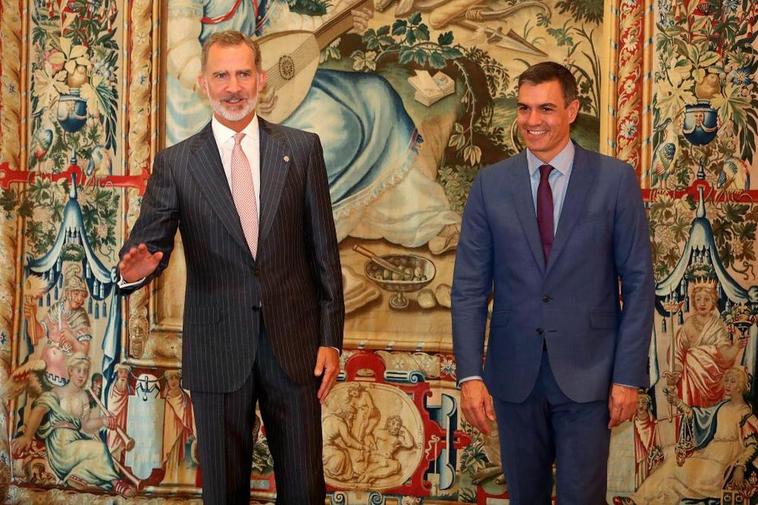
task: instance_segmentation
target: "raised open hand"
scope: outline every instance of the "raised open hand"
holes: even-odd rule
[[[143,242],[137,246],[132,248],[124,254],[119,264],[119,270],[124,281],[128,283],[136,282],[146,277],[155,271],[163,256],[163,252],[159,251],[151,254]]]

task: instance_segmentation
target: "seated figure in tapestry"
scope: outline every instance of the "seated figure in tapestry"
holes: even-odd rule
[[[43,318],[38,318],[37,301],[45,293],[39,293],[34,296],[25,296],[24,305],[24,316],[28,333],[34,349],[27,362],[29,366],[37,370],[44,366],[44,386],[64,386],[68,381],[65,362],[67,357],[78,352],[88,356],[92,337],[91,322],[84,305],[88,297],[88,290],[82,275],[81,263],[69,263],[64,266],[63,277],[63,296],[49,307]],[[19,374],[24,370],[18,370]]]
[[[733,337],[717,310],[718,304],[717,284],[715,277],[699,272],[691,272],[692,279],[689,285],[690,314],[686,317],[682,326],[676,333],[673,344],[673,370],[665,374],[669,388],[676,388],[682,401],[692,407],[709,407],[719,402],[723,395],[722,378],[726,370],[735,365],[738,356],[746,343],[743,339]]]
[[[667,455],[662,464],[651,472],[649,476],[631,497],[616,497],[613,504],[628,505],[651,505],[678,504],[684,500],[688,503],[718,503],[725,494],[742,494],[742,498],[752,496],[758,489],[755,479],[749,479],[747,474],[754,473],[754,463],[758,450],[758,420],[744,397],[750,386],[750,377],[742,367],[732,367],[723,374],[722,383],[723,398],[716,404],[709,407],[692,407],[681,400],[673,389],[665,388],[666,399],[681,413],[680,432],[673,455]]]
[[[18,398],[22,393],[26,393],[25,407],[21,410],[23,416],[27,418],[32,402],[44,391],[66,385],[69,381],[66,360],[77,352],[89,356],[92,334],[91,323],[85,305],[89,292],[82,275],[82,267],[80,263],[66,262],[63,266],[62,296],[50,305],[43,317],[38,316],[38,302],[50,288],[40,277],[32,276],[28,279],[23,304],[26,336],[32,347],[31,353],[27,356],[21,365],[12,372],[7,394],[9,399]]]
[[[364,449],[364,443],[360,440],[355,438],[352,433],[357,410],[350,407],[345,408],[339,408],[334,412],[327,415],[323,420],[323,439],[324,443],[323,458],[324,473],[326,478],[344,482],[355,480],[365,468],[365,464],[355,461],[354,453],[361,454]]]
[[[434,179],[437,166],[419,154],[422,140],[398,93],[382,76],[372,73],[318,69],[302,102],[281,124],[317,133],[323,144],[338,241],[349,236],[366,239],[381,239],[410,248],[427,245],[432,253],[440,254],[456,246],[461,216],[452,210],[444,190]],[[171,24],[167,57],[167,138],[169,145],[178,142],[200,130],[210,119],[210,107],[198,95],[196,78],[200,67],[200,48],[203,41],[214,32],[232,29],[251,35],[265,35],[292,30],[316,31],[351,7],[348,0],[332,1],[325,16],[301,14],[303,1],[271,0],[264,2],[240,2],[233,0],[172,0],[169,9]],[[353,18],[353,31],[364,32],[372,12],[356,9],[348,12]],[[279,99],[271,88],[264,91],[259,108],[264,113],[273,109]],[[266,43],[260,50],[265,59]]]
[[[83,353],[77,352],[68,356],[66,370],[68,379],[65,385],[44,392],[32,402],[32,410],[23,428],[23,432],[11,442],[13,457],[21,458],[28,452],[36,449],[37,437],[44,442],[44,450],[49,471],[55,476],[56,482],[82,491],[103,490],[129,497],[136,495],[136,488],[127,478],[125,471],[112,457],[105,443],[98,435],[99,431],[106,428],[112,430],[116,428],[116,418],[106,415],[100,415],[89,407],[91,398],[85,388],[90,376],[90,359]]]
[[[364,473],[358,480],[360,483],[375,484],[383,479],[399,477],[402,470],[402,464],[400,456],[403,451],[408,451],[417,448],[417,444],[413,436],[408,429],[404,426],[402,418],[398,415],[392,415],[386,419],[384,427],[376,430],[374,434],[374,442],[369,452]]]

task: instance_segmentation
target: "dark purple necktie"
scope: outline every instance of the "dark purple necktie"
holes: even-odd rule
[[[545,263],[547,263],[553,243],[554,233],[553,204],[553,197],[551,188],[548,179],[553,167],[549,165],[543,165],[539,167],[540,173],[540,179],[537,194],[537,220],[542,246]]]

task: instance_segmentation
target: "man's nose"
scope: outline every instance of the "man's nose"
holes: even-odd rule
[[[531,110],[528,112],[527,119],[527,124],[531,124],[532,125],[537,124],[541,122],[541,117],[538,110]]]
[[[232,75],[229,80],[227,88],[230,91],[237,91],[241,89],[240,87],[238,78],[236,76]]]

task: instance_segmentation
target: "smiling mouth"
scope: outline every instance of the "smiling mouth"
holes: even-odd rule
[[[546,130],[542,130],[526,129],[526,131],[529,135],[534,136],[542,136],[547,134],[549,132]]]
[[[243,102],[245,99],[241,97],[231,97],[233,98],[229,98],[222,100],[224,104],[233,105],[237,105]]]

